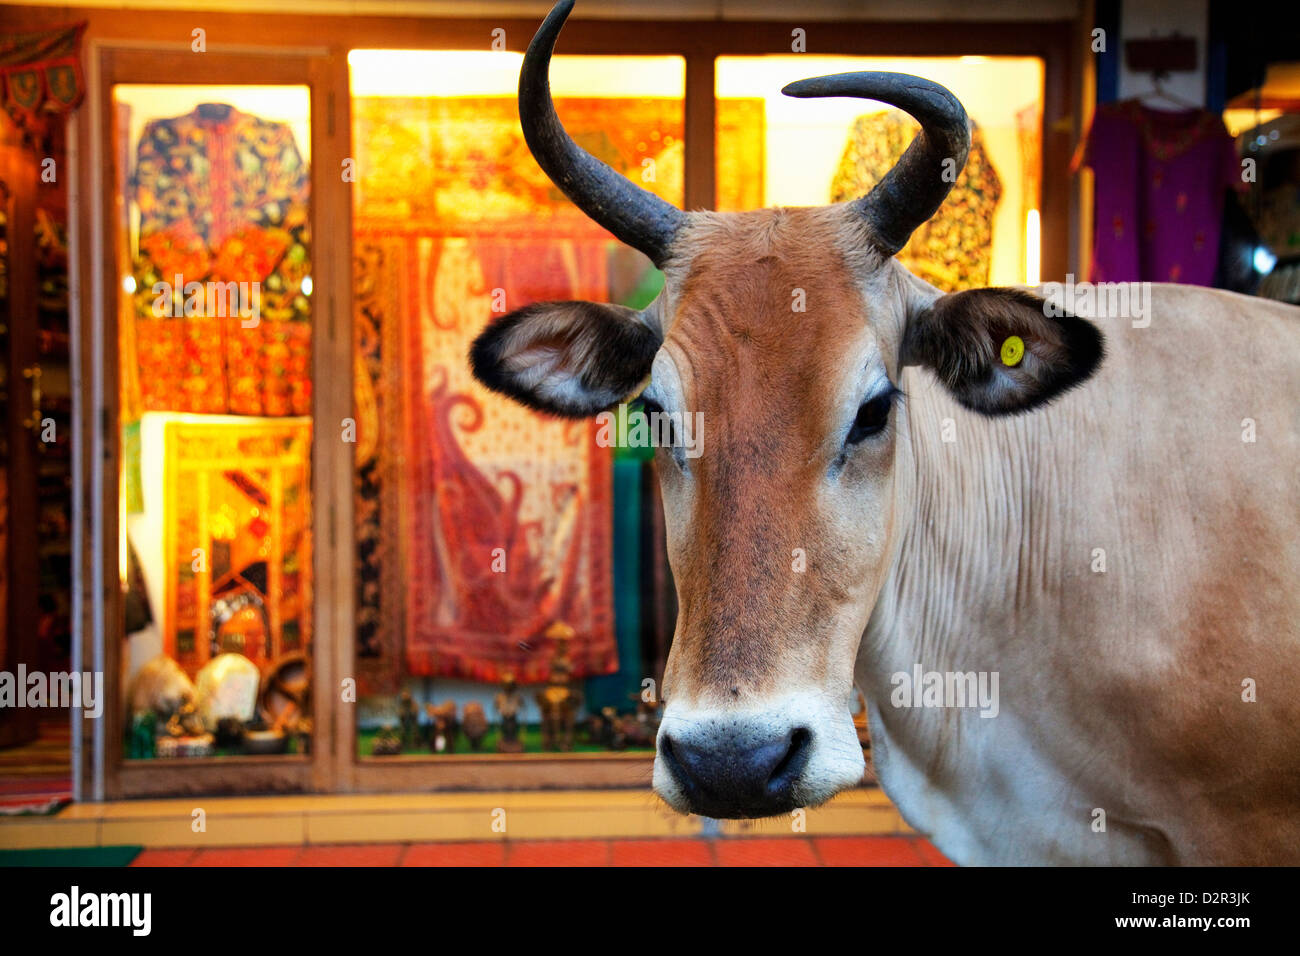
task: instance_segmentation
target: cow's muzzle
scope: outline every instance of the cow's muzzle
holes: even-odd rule
[[[755,739],[749,736],[712,739],[686,735],[674,739],[671,734],[661,735],[659,742],[659,754],[668,771],[678,783],[695,813],[712,817],[759,817],[788,811],[796,808],[795,787],[807,765],[811,750],[812,731],[800,726],[773,739]]]
[[[821,803],[843,788],[861,781],[863,757],[846,707],[842,715],[830,712],[819,701],[795,700],[778,709],[759,711],[719,711],[668,707],[659,734],[654,777],[655,789],[675,810],[716,818],[766,817]]]

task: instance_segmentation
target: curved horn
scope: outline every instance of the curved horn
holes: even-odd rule
[[[951,92],[937,83],[907,74],[883,72],[851,72],[801,80],[785,86],[782,92],[793,97],[849,96],[876,100],[905,110],[921,123],[922,128],[899,161],[867,195],[850,203],[870,227],[881,248],[891,256],[903,248],[914,230],[933,216],[949,192],[968,155],[970,144],[969,122],[963,106]],[[946,159],[956,161],[951,170],[945,167]]]
[[[565,131],[557,115],[551,98],[548,72],[555,41],[574,4],[574,0],[562,0],[556,4],[537,31],[525,55],[519,81],[519,110],[524,137],[533,156],[552,181],[588,216],[620,240],[644,253],[659,267],[667,258],[674,237],[686,217],[682,211],[633,183],[579,147]]]

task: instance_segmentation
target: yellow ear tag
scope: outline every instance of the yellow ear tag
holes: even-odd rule
[[[1012,335],[1003,342],[1001,348],[1001,360],[1006,366],[1013,367],[1020,363],[1024,355],[1024,343],[1020,337]]]

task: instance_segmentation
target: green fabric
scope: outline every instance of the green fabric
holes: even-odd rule
[[[615,674],[587,679],[585,707],[589,713],[606,706],[612,706],[624,713],[634,705],[630,695],[639,693],[642,676],[640,631],[641,619],[641,525],[642,463],[638,459],[616,459],[613,464],[614,515],[613,520],[613,560],[615,628],[620,668]]]
[[[660,293],[664,285],[664,274],[656,269],[647,269],[640,283],[619,303],[628,307],[639,310],[646,308]]]
[[[135,421],[123,424],[122,437],[122,454],[124,462],[124,494],[126,501],[126,510],[128,514],[138,514],[144,511],[142,484],[142,467],[141,422]]]
[[[7,867],[123,867],[129,865],[139,854],[143,848],[139,846],[109,846],[105,847],[86,847],[14,850],[0,850],[0,868]]]

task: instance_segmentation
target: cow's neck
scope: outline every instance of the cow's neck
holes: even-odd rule
[[[957,409],[929,376],[910,369],[902,382],[908,397],[900,420],[895,478],[897,521],[893,558],[860,649],[856,678],[871,702],[874,761],[886,790],[912,824],[932,833],[944,851],[970,861],[987,859],[986,847],[972,845],[980,808],[971,808],[972,791],[999,789],[1010,774],[989,755],[1008,748],[995,746],[995,735],[1020,736],[1022,726],[1014,710],[1014,694],[999,693],[997,718],[980,718],[980,707],[914,706],[922,688],[913,686],[913,706],[896,706],[890,696],[903,684],[893,676],[906,673],[912,685],[918,672],[974,673],[990,684],[992,672],[1000,674],[1000,690],[1005,692],[1008,663],[1033,669],[1017,630],[1017,615],[1030,610],[1038,627],[1057,612],[1043,606],[1060,583],[1039,578],[1063,566],[1054,556],[1061,544],[1051,536],[1058,523],[1035,509],[1052,507],[1051,497],[1031,494],[1044,466],[1033,423],[1024,417],[995,425]],[[1018,746],[1023,780],[1033,780],[1036,760],[1050,776],[1050,756],[1036,753],[1031,739]],[[1016,795],[1006,793],[996,812],[1005,813]]]

